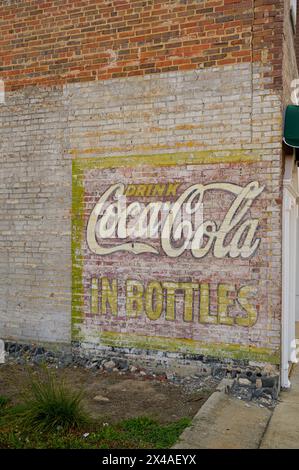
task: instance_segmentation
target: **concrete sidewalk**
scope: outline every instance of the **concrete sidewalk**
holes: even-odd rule
[[[282,392],[279,397],[280,402],[275,409],[263,438],[260,447],[262,449],[299,449],[299,363],[293,369],[291,376],[291,382],[292,386],[290,390]]]
[[[225,389],[230,383],[224,380],[198,412],[194,418],[190,427],[186,428],[175,445],[174,449],[285,449],[299,449],[299,364],[293,368],[291,378],[292,388],[288,391],[281,392],[278,404],[273,412],[254,403],[247,403],[225,393]]]
[[[179,440],[173,448],[178,449],[258,449],[272,414],[270,410],[264,407],[263,408],[253,403],[247,403],[225,393],[225,382],[218,387],[217,391],[212,394],[193,419],[191,426],[184,430]]]

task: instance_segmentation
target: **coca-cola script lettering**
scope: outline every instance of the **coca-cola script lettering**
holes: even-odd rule
[[[146,204],[134,201],[126,205],[124,210],[118,210],[126,195],[126,186],[121,183],[113,184],[104,192],[95,205],[89,217],[87,227],[87,243],[91,252],[101,256],[123,251],[139,255],[143,253],[160,254],[155,244],[150,243],[148,233],[159,234],[161,250],[169,257],[176,258],[183,254],[186,250],[190,250],[193,256],[199,259],[211,252],[218,259],[226,257],[236,258],[240,257],[244,259],[251,257],[259,247],[261,240],[257,236],[259,219],[250,217],[250,209],[252,205],[265,188],[255,181],[243,187],[235,184],[219,182],[207,184],[194,184],[177,196],[179,184],[173,185],[169,193],[178,197],[171,202],[159,201],[150,202]],[[204,219],[205,211],[205,204],[211,193],[216,191],[219,198],[223,192],[228,192],[234,197],[222,220]],[[181,214],[195,215],[201,211],[203,217],[193,217],[193,222],[183,218]],[[102,244],[104,240],[111,240],[110,244]],[[175,238],[180,238],[180,243],[175,243]],[[133,234],[132,227],[134,227],[134,237],[129,237]],[[174,235],[180,233],[179,237]]]

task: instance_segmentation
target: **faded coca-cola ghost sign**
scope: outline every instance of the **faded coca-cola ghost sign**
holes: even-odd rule
[[[188,250],[198,259],[202,258],[210,252],[217,258],[221,259],[227,256],[234,258],[240,257],[244,259],[251,257],[257,249],[261,240],[255,236],[259,222],[257,218],[250,217],[249,210],[256,198],[261,194],[265,188],[255,181],[242,186],[230,183],[214,182],[206,184],[197,183],[190,186],[179,194],[180,183],[170,183],[166,186],[168,195],[177,197],[170,202],[160,200],[146,204],[138,198],[138,193],[143,200],[147,195],[158,194],[157,188],[162,193],[165,187],[151,183],[146,185],[125,186],[121,183],[111,185],[99,198],[90,215],[87,226],[87,241],[89,249],[96,255],[111,255],[116,252],[124,251],[138,255],[145,253],[160,254],[159,250],[149,242],[159,236],[162,251],[169,257],[174,258],[178,257]],[[220,200],[225,192],[233,195],[233,201],[227,209],[222,220],[205,219],[205,204],[209,204],[209,198],[214,192]],[[110,245],[102,245],[103,240],[114,239]],[[136,194],[135,202],[131,202],[126,198]]]
[[[273,353],[268,340],[269,320],[273,307],[268,295],[269,251],[273,249],[268,231],[272,229],[269,213],[269,182],[262,171],[259,157],[245,152],[230,155],[196,152],[185,154],[96,158],[79,158],[73,162],[73,223],[72,238],[73,274],[73,337],[87,344],[205,354],[264,359]]]

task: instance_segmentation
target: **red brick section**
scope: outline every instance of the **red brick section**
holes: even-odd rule
[[[281,82],[282,26],[283,0],[109,0],[2,0],[0,4],[0,78],[5,80],[7,89],[14,89],[33,84],[51,84],[137,75],[229,64],[265,59],[275,66],[275,86]]]
[[[295,40],[296,54],[297,64],[298,70],[299,68],[299,0],[297,2],[297,22],[296,29]]]
[[[282,70],[283,48],[283,34],[284,12],[285,4],[284,0],[254,0],[253,44],[253,61],[268,63],[272,65],[274,69],[270,73],[272,80],[271,88],[278,89],[282,89]]]

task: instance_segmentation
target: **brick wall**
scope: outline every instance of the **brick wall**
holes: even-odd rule
[[[299,33],[298,29],[299,13],[299,4],[297,1],[297,18],[296,25],[295,42],[295,47],[296,53],[297,67],[299,63]]]
[[[283,56],[283,104],[286,105],[291,104],[291,95],[293,90],[291,86],[294,79],[298,78],[298,69],[296,57],[296,43],[298,34],[294,30],[294,26],[292,23],[290,13],[290,0],[285,2],[284,27]]]
[[[1,258],[0,265],[1,273],[0,288],[1,336],[39,341],[56,340],[57,342],[70,340],[70,313],[69,308],[71,295],[70,218],[71,196],[71,163],[64,155],[64,127],[66,122],[61,89],[36,89],[32,88],[6,95],[6,104],[1,106],[0,146],[1,150],[0,194],[1,230],[0,240]]]
[[[279,362],[281,300],[281,191],[282,67],[284,13],[281,1],[226,1],[149,2],[129,1],[109,2],[81,1],[15,2],[11,0],[1,4],[4,21],[3,47],[5,51],[0,72],[6,83],[6,104],[0,108],[0,141],[2,157],[0,192],[1,202],[0,321],[2,335],[8,338],[39,341],[68,342],[71,336],[71,311],[73,325],[72,338],[88,348],[119,347],[148,348],[252,358]],[[203,259],[193,259],[189,251],[173,260],[158,247],[158,255],[119,252],[106,256],[98,256],[88,248],[86,236],[87,223],[93,206],[110,184],[147,184],[180,182],[178,195],[192,183],[223,183],[244,188],[254,181],[263,189],[243,219],[259,220],[255,236],[261,243],[250,257],[215,256],[212,249]],[[158,318],[149,317],[145,290],[141,296],[142,310],[133,319],[126,316],[127,301],[126,282],[134,280],[144,290],[152,280],[162,287],[167,282],[196,284],[193,301],[187,300],[180,286],[177,293],[177,316],[170,321],[166,318],[167,298],[163,287],[163,308]],[[206,216],[220,226],[233,199],[232,194],[213,191],[207,201]],[[198,320],[200,285],[208,286],[210,292],[207,313],[215,317],[210,323]],[[118,280],[117,313],[111,306],[112,298],[103,305],[102,297],[112,289],[114,280]],[[243,309],[239,296],[244,287],[256,290]],[[141,196],[142,202],[153,202],[158,199]],[[231,319],[225,325],[221,311]],[[251,314],[256,316],[254,321],[245,324]]]
[[[199,71],[175,72],[123,79],[68,85],[61,89],[42,89],[30,88],[8,93],[2,119],[1,140],[4,159],[2,169],[3,219],[7,225],[1,236],[1,244],[4,254],[1,281],[3,307],[1,311],[3,333],[6,337],[50,341],[68,341],[70,332],[71,292],[70,282],[73,275],[73,309],[74,339],[79,337],[89,347],[99,343],[99,333],[119,334],[119,321],[110,312],[103,319],[99,313],[94,318],[89,314],[91,275],[119,280],[121,286],[129,279],[141,281],[146,285],[151,279],[160,282],[188,282],[209,284],[211,288],[211,313],[217,316],[217,288],[226,282],[236,290],[249,285],[257,290],[254,307],[258,314],[257,321],[253,327],[196,324],[194,328],[180,320],[167,330],[164,316],[150,326],[143,313],[138,320],[138,329],[124,323],[124,287],[120,292],[119,303],[123,335],[117,340],[119,345],[140,345],[140,337],[147,335],[154,340],[162,335],[173,342],[168,349],[191,351],[175,339],[183,337],[190,340],[192,352],[207,351],[203,344],[213,347],[217,354],[228,354],[238,345],[243,355],[275,361],[279,347],[280,323],[280,210],[279,187],[281,148],[279,140],[281,126],[280,97],[267,89],[261,93],[268,68],[261,65],[243,64]],[[262,236],[261,247],[251,260],[231,259],[227,256],[218,260],[210,253],[208,257],[194,262],[188,253],[174,262],[161,254],[160,260],[146,255],[135,256],[119,254],[94,261],[85,263],[78,279],[78,266],[86,255],[86,246],[73,246],[73,269],[70,262],[71,250],[71,160],[77,168],[92,159],[101,162],[114,156],[122,156],[104,173],[91,169],[84,175],[83,184],[90,197],[83,216],[76,201],[79,173],[73,172],[73,244],[78,233],[76,226],[78,221],[81,235],[85,233],[87,219],[92,205],[108,184],[121,180],[127,184],[179,180],[183,187],[194,182],[225,182],[242,186],[255,181],[266,188],[250,216],[259,218],[260,227],[257,237]],[[220,199],[214,193],[208,216],[220,224],[225,214],[219,210]],[[132,172],[122,168],[122,158],[140,154],[141,168]],[[190,161],[199,154],[199,164],[194,168],[174,165],[181,154]],[[148,167],[142,159],[154,154],[158,156],[160,163],[156,168]],[[174,167],[158,170],[169,155],[173,155]],[[231,314],[241,313],[237,303]],[[224,209],[230,206],[227,198]],[[88,251],[87,258],[94,259]]]
[[[165,0],[115,0],[111,1],[87,0],[49,0],[45,1],[35,0],[1,1],[0,10],[1,46],[0,73],[7,83],[7,87],[15,88],[31,84],[46,84],[125,77],[171,71],[185,70],[255,61],[261,61],[273,64],[272,77],[277,87],[281,85],[281,77],[282,0],[271,2],[264,0]]]
[[[124,347],[148,347],[200,353],[207,350],[239,357],[255,357],[274,361],[279,348],[280,326],[281,247],[280,236],[280,170],[281,146],[279,141],[281,129],[280,98],[266,89],[262,94],[265,67],[247,64],[191,72],[173,72],[153,76],[93,83],[70,85],[65,86],[65,96],[70,117],[69,130],[69,150],[74,160],[74,191],[82,194],[76,201],[73,212],[74,236],[73,272],[77,295],[73,300],[73,319],[77,337],[89,348],[105,344]],[[179,194],[193,183],[229,182],[243,186],[255,180],[266,189],[247,216],[258,217],[262,240],[260,248],[250,260],[234,259],[228,256],[218,259],[210,252],[203,259],[194,259],[188,250],[181,256],[172,259],[160,250],[158,255],[117,252],[108,256],[95,256],[86,245],[86,227],[92,208],[102,194],[114,183],[137,184],[167,183],[174,181],[181,182]],[[207,284],[211,290],[210,311],[217,324],[208,325],[198,321],[198,307],[195,288],[191,318],[185,322],[183,312],[186,305],[182,291],[178,288],[175,321],[168,321],[165,309],[167,302],[165,289],[162,314],[155,320],[148,319],[145,308],[125,321],[128,296],[126,284],[128,280],[137,282],[141,290],[151,282]],[[229,309],[232,316],[242,315],[236,302],[236,290],[249,284],[256,292],[253,302],[258,315],[257,323],[249,328],[222,324],[216,321],[219,304],[217,290],[222,283],[231,285],[232,305]],[[229,206],[229,201],[221,191],[208,195],[203,218],[221,223]],[[118,316],[100,303],[104,294],[101,287],[103,277],[118,285]],[[91,310],[92,278],[99,281],[96,312]],[[132,200],[146,203],[158,201],[158,197],[133,197]],[[121,240],[112,240],[109,245],[116,246]],[[186,158],[186,164],[175,163],[181,158]],[[136,153],[141,164],[133,164]],[[174,165],[166,162],[170,153]],[[147,300],[143,292],[142,303]],[[232,351],[238,344],[240,349]]]

